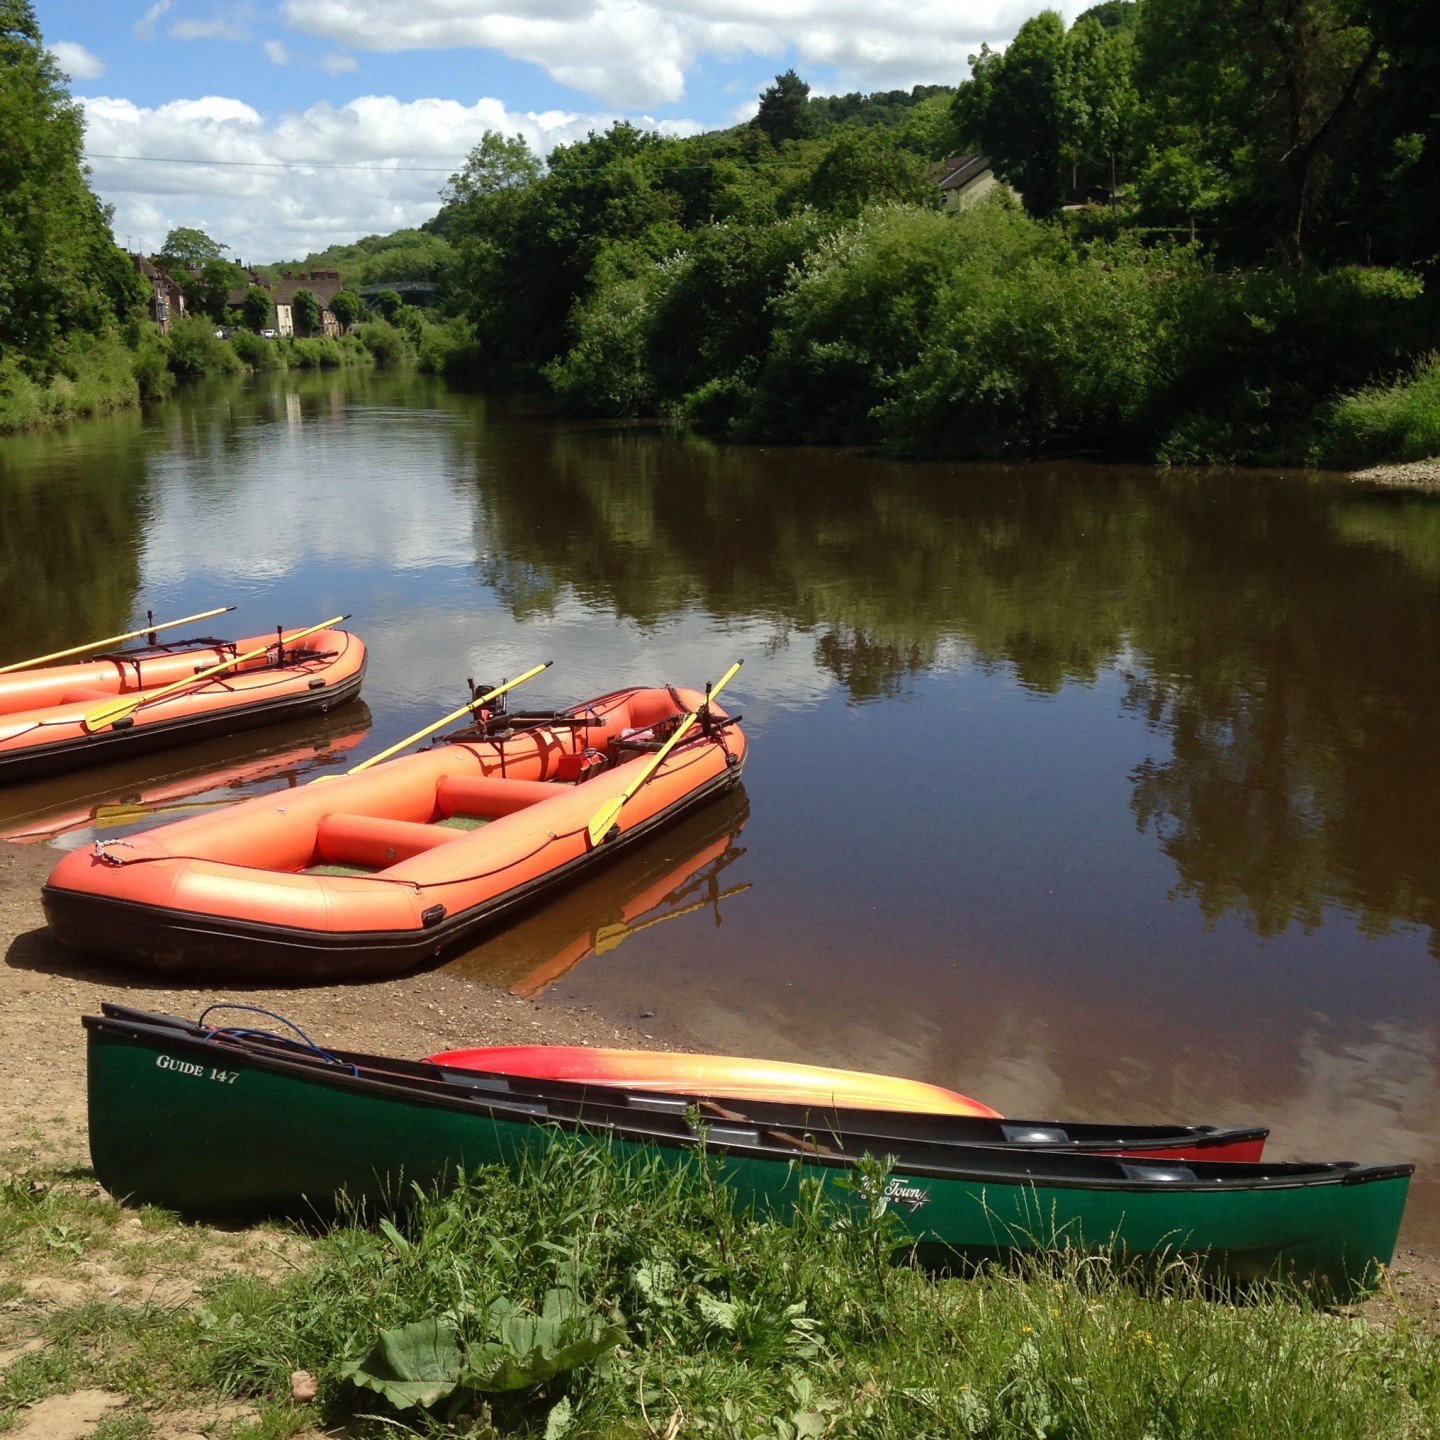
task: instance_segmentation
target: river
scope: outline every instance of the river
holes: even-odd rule
[[[1440,497],[1363,487],[1332,476],[1081,465],[903,465],[843,451],[729,448],[671,432],[557,420],[516,402],[456,393],[411,372],[362,371],[205,385],[156,410],[0,442],[0,663],[223,603],[238,606],[212,633],[243,636],[347,613],[372,652],[363,701],[328,718],[0,792],[0,830],[75,846],[364,758],[464,702],[468,678],[490,685],[553,659],[523,693],[526,707],[579,700],[627,682],[699,685],[745,659],[727,694],[753,746],[742,792],[447,963],[474,979],[597,1010],[707,1048],[901,1072],[953,1086],[1016,1115],[1269,1123],[1272,1154],[1419,1161],[1405,1235],[1440,1247],[1438,921],[1440,896]]]

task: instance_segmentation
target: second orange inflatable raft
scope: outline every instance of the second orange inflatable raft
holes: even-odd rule
[[[739,783],[746,751],[742,730],[717,705],[668,752],[600,838],[591,838],[591,822],[641,777],[685,713],[704,707],[703,693],[668,687],[626,689],[494,735],[479,729],[358,773],[248,800],[226,809],[71,853],[57,865],[41,894],[47,918],[59,941],[71,948],[159,971],[291,981],[372,976],[398,972],[422,962]]]
[[[365,672],[366,647],[357,635],[337,628],[320,628],[281,643],[274,634],[231,641],[201,639],[123,650],[75,663],[38,666],[0,675],[0,782],[18,781],[116,759],[144,751],[328,711],[358,696]],[[254,657],[234,666],[228,663],[248,655]],[[105,719],[107,706],[121,711]]]

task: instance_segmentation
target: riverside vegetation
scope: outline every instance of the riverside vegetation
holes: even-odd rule
[[[42,226],[37,250],[0,199],[0,257],[8,269],[85,278],[85,284],[20,287],[0,317],[0,430],[163,395],[175,376],[232,368],[418,358],[423,367],[487,384],[535,387],[575,412],[614,417],[670,417],[738,440],[864,444],[911,456],[980,457],[1076,449],[1170,462],[1355,466],[1440,452],[1434,278],[1440,247],[1440,123],[1428,98],[1438,43],[1403,0],[1103,0],[1066,28],[1053,10],[1028,19],[1003,53],[983,49],[957,86],[819,98],[791,71],[765,91],[753,123],[676,140],[619,123],[539,159],[521,138],[488,133],[444,189],[438,214],[423,227],[310,256],[360,285],[422,272],[447,299],[429,316],[398,304],[342,343],[300,340],[280,347],[240,333],[213,351],[185,332],[163,339],[136,317],[137,294],[79,169],[80,119],[40,41],[27,0],[4,0],[5,155],[36,204],[85,212],[89,241],[75,254],[75,226]],[[941,213],[934,162],[981,151],[1008,186],[957,213]]]
[[[1419,1436],[1440,1427],[1440,1343],[1400,1308],[1383,1328],[1326,1309],[1282,1287],[1232,1306],[1216,1304],[1181,1262],[1141,1278],[1111,1259],[1070,1254],[963,1279],[928,1274],[893,1256],[886,1214],[874,1208],[850,1221],[809,1190],[788,1226],[737,1213],[710,1171],[621,1163],[599,1148],[559,1146],[521,1175],[483,1169],[441,1193],[417,1193],[399,1213],[314,1234],[265,1226],[242,1237],[187,1225],[149,1208],[130,1218],[81,1171],[22,1170],[0,1186],[0,1301],[17,1299],[37,1276],[98,1264],[110,1275],[152,1277],[149,1292],[117,1282],[109,1296],[53,1311],[43,1324],[44,1347],[9,1362],[0,1394],[0,1428],[47,1395],[98,1385],[124,1398],[102,1427],[103,1440],[140,1440],[165,1428],[167,1412],[232,1401],[231,1435],[273,1440],[323,1425],[363,1438],[405,1431],[434,1436],[714,1436],[726,1440],[794,1440],[807,1436],[1244,1437]],[[301,1370],[317,1381],[314,1404],[296,1403],[291,1378]]]

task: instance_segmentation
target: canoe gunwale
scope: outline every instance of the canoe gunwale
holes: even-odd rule
[[[321,931],[197,912],[44,884],[40,895],[48,924],[69,948],[117,956],[144,969],[165,973],[200,973],[213,978],[269,978],[294,981],[320,977],[371,978],[412,969],[558,887],[628,851],[689,812],[741,783],[743,758],[688,791],[670,805],[584,853],[524,883],[418,929],[371,931]],[[445,881],[418,887],[443,893]],[[164,857],[151,863],[172,863],[181,857]]]

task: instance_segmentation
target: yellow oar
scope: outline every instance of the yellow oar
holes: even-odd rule
[[[672,749],[683,737],[698,718],[700,713],[738,671],[744,661],[738,660],[713,687],[707,685],[706,698],[701,707],[687,714],[667,741],[644,766],[638,776],[616,797],[604,805],[591,819],[588,826],[588,833],[591,844],[599,844],[617,823],[623,807],[651,777]]]
[[[345,772],[346,775],[355,775],[387,759],[421,739],[473,712],[478,708],[539,674],[552,665],[554,661],[547,661],[480,696],[475,697],[464,706]]]
[[[97,730],[126,717],[142,706],[180,692],[237,666],[265,656],[274,645],[285,646],[344,621],[349,615],[340,615],[286,636],[280,636],[277,641],[244,653],[152,692],[139,692],[104,703],[86,712],[83,723],[87,730]]]
[[[148,625],[142,629],[127,633],[94,641],[25,661],[15,662],[0,667],[0,674],[41,665],[108,645],[120,643],[147,635],[160,630],[193,623],[233,611],[236,607],[232,605],[215,609],[156,625]]]

